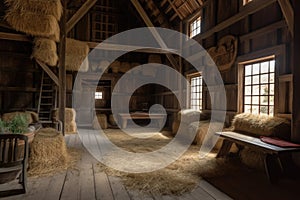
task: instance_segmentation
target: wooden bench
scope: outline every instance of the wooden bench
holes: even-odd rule
[[[279,177],[280,172],[280,176],[284,171],[284,166],[282,162],[282,158],[288,153],[295,152],[300,152],[300,148],[285,148],[266,143],[262,141],[258,138],[246,135],[237,132],[233,132],[227,131],[229,132],[216,132],[216,134],[224,139],[223,143],[216,157],[223,157],[227,155],[233,143],[244,146],[247,146],[260,151],[264,153],[265,156],[264,159],[265,172],[270,182],[275,182]]]

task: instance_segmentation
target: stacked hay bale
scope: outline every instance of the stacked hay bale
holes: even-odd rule
[[[66,70],[72,71],[76,71],[87,72],[89,68],[89,65],[87,57],[89,53],[89,47],[87,43],[73,39],[69,38],[67,38],[66,41]]]
[[[58,61],[56,46],[55,42],[59,42],[60,34],[59,21],[62,15],[63,9],[62,5],[60,0],[4,0],[8,8],[5,17],[6,21],[15,29],[22,32],[35,37],[33,50],[32,57],[45,63],[51,66],[56,66]]]
[[[94,129],[98,129],[103,128],[101,129],[106,129],[108,128],[107,117],[105,114],[97,114],[94,118],[93,123],[93,127]]]
[[[66,169],[69,167],[71,159],[67,150],[66,144],[64,138],[61,133],[51,128],[43,128],[38,131],[30,147],[29,167],[29,171],[28,171],[30,175],[39,175],[51,173],[60,170]]]
[[[76,111],[72,108],[65,108],[65,133],[70,134],[75,133],[77,132],[76,115]],[[55,109],[54,111],[53,109],[52,115],[54,119],[54,120],[58,120],[59,113],[57,109]]]

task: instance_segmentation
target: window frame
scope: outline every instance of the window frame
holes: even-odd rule
[[[259,114],[265,114],[267,113],[262,113],[260,110],[262,106],[264,106],[268,107],[268,115],[274,116],[275,114],[275,87],[276,79],[275,81],[276,73],[276,59],[275,55],[271,56],[270,56],[259,59],[251,60],[247,61],[242,64],[243,70],[243,80],[242,84],[243,90],[243,96],[240,98],[243,98],[243,112],[247,112],[245,110],[245,106],[248,105],[252,108],[252,107],[257,106],[258,108],[258,113],[254,113],[252,110],[250,113]],[[268,65],[268,72],[261,72],[261,70],[258,71],[260,72],[254,73],[252,72],[246,76],[245,69],[248,65],[252,65],[251,68],[253,69],[254,65],[259,64],[259,67],[261,67],[261,64],[265,62],[272,62],[270,61],[274,61],[274,71],[270,71],[270,65]],[[269,89],[272,84],[273,86],[273,95],[269,90],[268,94],[262,94],[260,90],[263,85],[268,85]],[[257,83],[252,82],[254,77],[260,77],[264,75],[268,75],[268,82],[264,84],[263,83],[259,78]],[[261,99],[262,97],[266,97],[269,99],[268,100],[267,104],[262,104]],[[246,87],[248,87],[252,88],[250,92],[251,93],[247,95],[245,91]],[[258,94],[253,93],[253,87],[257,86],[256,87],[258,86]],[[251,83],[247,84],[245,82],[247,77],[251,79]],[[250,103],[246,104],[245,100],[247,96],[249,99],[250,97]],[[273,104],[270,104],[269,98],[273,96]],[[258,102],[254,103],[252,102],[254,98],[258,98]],[[273,82],[270,82],[270,79],[272,73],[273,75]],[[270,108],[273,107],[273,111],[274,112],[270,113]]]
[[[188,78],[189,84],[187,90],[188,91],[187,94],[187,100],[188,98],[187,104],[187,108],[192,109],[191,106],[192,106],[191,103],[191,86],[192,88],[191,82],[192,78],[199,77],[201,77],[202,80],[201,85],[201,91],[200,93],[201,95],[199,99],[201,102],[199,104],[199,111],[202,111],[204,109],[203,105],[204,107],[203,101],[204,93],[203,80],[202,73],[198,72],[194,73],[192,73],[187,75],[187,80]]]
[[[94,99],[97,100],[103,100],[104,98],[103,99],[104,96],[103,91],[96,91],[95,94]],[[97,95],[99,92],[99,96]],[[102,98],[97,98],[99,97],[102,96],[100,97]],[[101,95],[100,94],[101,92]]]
[[[202,17],[201,13],[199,14],[198,14],[189,19],[187,25],[187,33],[188,33],[187,35],[191,38],[193,38],[198,35],[202,33]],[[191,35],[191,27],[192,23],[196,21],[196,20],[200,18],[200,27],[199,25],[200,32],[192,36]]]

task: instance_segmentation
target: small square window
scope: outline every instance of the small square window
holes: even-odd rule
[[[190,23],[189,34],[191,38],[195,36],[200,33],[201,33],[201,17],[196,18],[194,21],[193,21]]]
[[[95,92],[95,99],[98,100],[103,99],[103,92]]]

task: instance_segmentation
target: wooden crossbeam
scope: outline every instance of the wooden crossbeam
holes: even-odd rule
[[[0,32],[0,39],[8,40],[19,41],[29,42],[31,41],[26,35],[20,34],[10,33]]]
[[[242,11],[226,20],[218,24],[209,30],[195,37],[195,39],[199,41],[208,37],[215,33],[220,31],[241,20],[249,15],[254,13],[276,2],[278,0],[262,0],[258,1],[255,1],[245,7]]]
[[[168,0],[169,3],[180,19],[183,20],[183,15],[182,17],[181,13],[179,13],[179,12],[171,0]],[[172,20],[171,19],[171,21],[172,21]]]
[[[59,86],[59,80],[58,78],[48,66],[43,62],[37,59],[36,58],[36,62],[39,66],[43,67],[42,68],[49,76],[55,83],[55,84]]]
[[[294,11],[291,4],[289,0],[278,0],[278,2],[281,8],[283,14],[288,25],[288,28],[293,38],[294,36]]]
[[[101,43],[101,47],[102,48],[98,47],[99,43],[93,42],[87,42],[89,47],[93,49],[95,49],[99,48],[102,50],[120,51],[124,51],[128,52],[133,51],[145,53],[157,53],[164,54],[172,52],[173,53],[178,53],[178,51],[174,49],[165,49],[157,48],[142,46],[136,46],[119,44],[115,44]]]
[[[131,0],[131,2],[134,6],[144,21],[147,26],[150,27],[154,27],[154,25],[151,21],[147,14],[141,5],[138,1],[139,0]],[[156,29],[150,29],[151,32],[154,37],[160,46],[164,49],[168,49],[167,45],[165,43],[159,34]],[[168,59],[173,67],[178,70],[179,68],[179,66],[177,62],[173,56],[172,54],[166,54],[167,59]]]
[[[97,1],[98,0],[87,0],[79,9],[70,19],[67,23],[66,26],[66,33],[68,33],[76,24],[89,10],[92,6],[94,6]]]

